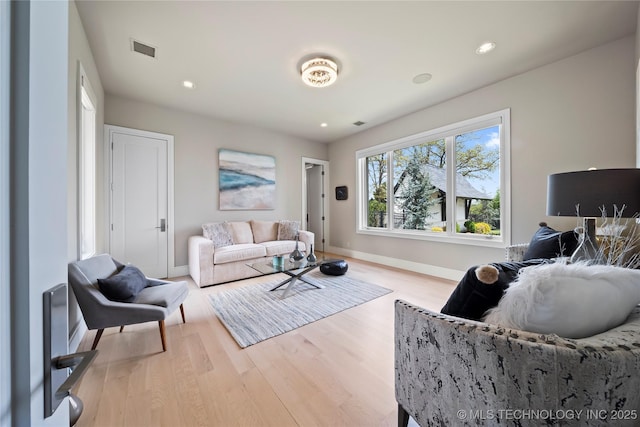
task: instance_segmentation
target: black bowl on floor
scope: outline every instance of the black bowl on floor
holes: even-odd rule
[[[321,272],[327,275],[337,276],[342,275],[346,273],[348,269],[348,265],[346,261],[342,260],[330,260],[322,263],[319,268]]]

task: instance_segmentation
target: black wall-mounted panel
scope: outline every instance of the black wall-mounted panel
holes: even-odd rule
[[[339,186],[335,188],[336,198],[336,200],[347,200],[348,198],[348,190],[347,186]]]

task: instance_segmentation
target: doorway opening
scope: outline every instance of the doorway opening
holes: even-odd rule
[[[302,192],[302,217],[305,229],[314,233],[315,237],[314,248],[314,252],[321,252],[323,256],[326,249],[325,245],[328,244],[329,224],[329,213],[328,199],[326,195],[329,179],[329,161],[307,158],[302,158],[302,175],[303,179]]]

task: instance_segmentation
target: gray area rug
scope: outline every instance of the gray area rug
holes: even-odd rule
[[[392,292],[388,289],[349,277],[348,274],[343,276],[326,276],[316,270],[303,276],[324,288],[318,289],[298,280],[286,298],[280,299],[284,290],[268,291],[287,277],[278,274],[276,280],[261,284],[247,286],[209,295],[210,301],[218,317],[242,349],[246,347],[371,300]]]

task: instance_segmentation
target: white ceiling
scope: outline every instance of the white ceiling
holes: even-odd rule
[[[315,141],[330,142],[542,65],[635,33],[639,2],[593,1],[410,1],[359,1],[349,2],[327,1],[252,2],[238,1],[76,1],[106,93],[241,123],[254,125]],[[337,59],[340,67],[338,82],[323,89],[306,87],[300,80],[298,66],[301,59],[313,53],[324,53]],[[131,51],[131,38],[158,48],[156,60]],[[477,46],[486,41],[494,41],[498,47],[484,57],[474,54]],[[431,73],[434,77],[425,84],[414,84],[411,79],[419,73]],[[192,80],[197,87],[191,91],[182,87],[182,80]],[[367,122],[359,128],[352,124],[357,121]]]

